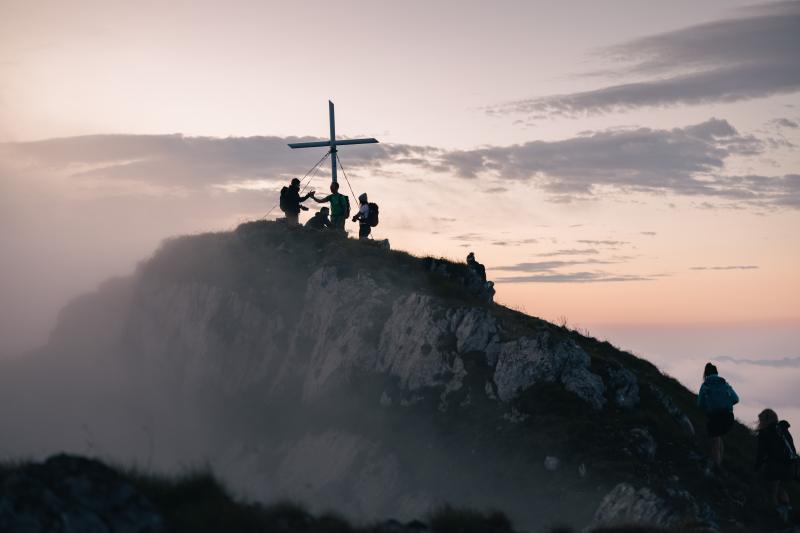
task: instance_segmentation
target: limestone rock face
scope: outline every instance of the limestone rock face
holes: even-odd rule
[[[604,497],[594,516],[593,526],[610,526],[628,524],[648,525],[668,528],[681,526],[690,523],[696,523],[699,519],[701,512],[693,497],[685,491],[675,491],[662,497],[646,487],[637,488],[627,483],[620,483]]]
[[[129,533],[159,533],[168,531],[164,521],[151,502],[139,493],[117,473],[99,462],[83,458],[65,455],[50,457],[44,464],[33,464],[0,477],[0,531],[40,533],[76,533],[81,532],[104,533],[120,532]]]
[[[409,391],[445,384],[455,368],[457,356],[454,343],[450,337],[451,327],[443,309],[435,307],[432,297],[413,293],[393,303],[391,314],[385,324],[380,336],[378,370],[390,374],[398,379],[402,388]]]
[[[606,401],[604,397],[605,387],[601,378],[589,370],[590,357],[578,345],[571,341],[555,341],[546,331],[535,337],[523,337],[513,341],[503,343],[500,347],[494,378],[499,398],[503,401],[510,401],[530,387],[539,382],[560,382],[566,390],[574,393],[588,403],[595,409],[602,409]]]
[[[377,353],[374,346],[381,324],[382,310],[386,305],[386,290],[381,288],[368,276],[340,279],[334,268],[324,268],[315,272],[308,281],[303,312],[297,324],[288,365],[293,366],[298,361],[305,362],[295,368],[303,382],[303,396],[308,401],[319,395],[331,381],[336,384],[346,380],[353,369],[375,371]]]

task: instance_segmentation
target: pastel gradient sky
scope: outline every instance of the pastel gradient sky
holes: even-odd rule
[[[16,354],[42,343],[65,301],[111,276],[127,274],[167,236],[232,228],[241,221],[264,216],[275,203],[280,185],[310,168],[323,153],[318,150],[291,151],[285,143],[327,136],[327,99],[335,101],[339,136],[376,136],[382,144],[343,148],[340,154],[357,194],[366,190],[382,207],[377,237],[388,237],[396,249],[461,259],[472,249],[497,282],[498,302],[584,330],[648,357],[695,389],[705,359],[717,360],[751,392],[743,412],[750,419],[764,402],[800,416],[800,405],[794,392],[800,371],[800,2],[704,1],[532,1],[350,2],[39,2],[0,0],[0,226],[0,355]],[[311,185],[325,190],[324,172]]]

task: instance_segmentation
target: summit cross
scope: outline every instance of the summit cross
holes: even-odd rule
[[[327,141],[322,141],[299,143],[291,143],[287,145],[292,149],[299,148],[321,147],[325,146],[330,147],[331,159],[331,175],[333,184],[337,182],[337,146],[376,143],[380,142],[373,138],[352,139],[342,140],[337,140],[335,134],[334,104],[329,100],[330,139]]]

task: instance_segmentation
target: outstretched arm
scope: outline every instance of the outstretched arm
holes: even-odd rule
[[[320,203],[326,203],[329,201],[330,197],[331,196],[327,196],[321,199],[316,198],[312,192],[311,197],[315,202]]]

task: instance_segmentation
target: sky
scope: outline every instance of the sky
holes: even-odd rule
[[[704,361],[711,358],[751,393],[744,412],[751,419],[759,405],[770,402],[800,418],[800,405],[790,387],[800,376],[800,59],[800,2],[705,1],[433,2],[308,2],[39,2],[0,0],[0,301],[0,356],[16,355],[43,343],[63,304],[112,276],[127,275],[168,236],[233,228],[242,221],[275,216],[278,191],[292,176],[301,176],[325,154],[319,149],[289,150],[286,143],[327,137],[327,100],[335,101],[339,137],[377,137],[381,144],[341,148],[340,157],[356,194],[366,190],[382,209],[376,237],[389,238],[394,248],[460,260],[473,250],[496,282],[498,302],[590,333],[646,357],[696,390]],[[328,168],[323,166],[309,188],[325,191]]]

